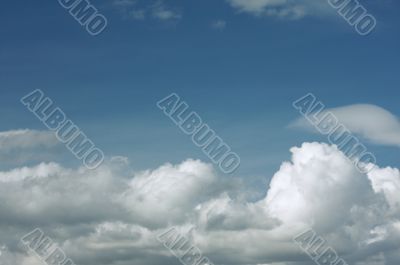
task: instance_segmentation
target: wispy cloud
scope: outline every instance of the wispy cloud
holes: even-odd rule
[[[4,167],[8,168],[11,166],[16,166],[30,162],[39,162],[45,160],[55,159],[55,157],[59,158],[59,148],[62,148],[53,132],[49,131],[42,131],[26,129],[22,129],[18,130],[13,130],[0,132],[0,167]]]
[[[343,125],[353,133],[357,134],[366,139],[376,144],[387,145],[400,146],[400,119],[384,108],[375,105],[367,104],[355,104],[329,109],[327,109],[319,114],[320,117],[329,112],[333,113]],[[292,127],[296,127],[302,129],[311,129],[309,124],[305,119],[301,118],[291,124]]]
[[[146,10],[142,9],[136,10],[134,9],[129,12],[129,17],[130,17],[136,20],[144,20],[146,17]]]
[[[182,12],[177,8],[172,8],[166,5],[163,0],[152,1],[130,0],[114,0],[113,5],[122,13],[123,17],[136,20],[143,20],[151,18],[161,21],[174,21],[178,20],[182,18]]]
[[[161,1],[157,1],[151,8],[152,16],[160,20],[176,20],[181,18],[182,17],[181,13],[176,10],[166,7],[166,5]]]
[[[297,19],[302,18],[308,15],[321,15],[321,13],[326,13],[330,8],[327,1],[311,0],[226,0],[232,7],[236,9],[240,12],[248,13],[257,16],[273,16],[282,18]]]
[[[218,30],[224,30],[226,28],[227,24],[228,23],[224,20],[220,19],[219,20],[213,21],[211,25],[212,28]]]
[[[135,5],[138,2],[135,0],[114,0],[113,3],[114,6],[126,7],[130,7]]]
[[[19,130],[12,130],[8,131],[0,132],[0,152],[9,152],[16,149],[30,149],[35,148],[39,146],[50,147],[54,146],[58,144],[58,142],[53,132],[47,131],[41,131],[25,129]]]

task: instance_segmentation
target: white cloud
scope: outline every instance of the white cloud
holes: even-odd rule
[[[383,193],[390,207],[392,213],[396,214],[400,214],[400,192],[399,194],[400,186],[400,174],[399,169],[390,167],[381,169],[377,168],[367,175],[371,181],[373,189],[377,193]]]
[[[167,164],[153,171],[148,171],[142,172],[136,175],[129,184],[129,189],[122,195],[121,200],[126,207],[145,224],[150,225],[162,226],[172,222],[177,223],[184,222],[191,210],[201,202],[207,200],[211,194],[215,193],[214,189],[212,186],[216,184],[216,177],[211,166],[198,161],[188,160],[177,166]]]
[[[387,110],[375,105],[367,104],[357,104],[329,109],[327,109],[318,116],[322,117],[326,112],[332,112],[338,119],[341,124],[345,125],[351,132],[359,135],[372,142],[377,144],[399,146],[400,148],[400,122],[398,118]],[[305,119],[301,118],[291,124],[292,126],[305,129],[310,128],[310,124]]]
[[[201,214],[199,220],[202,225],[196,227],[215,227],[216,220],[220,224],[217,229],[205,229],[197,233],[194,237],[201,246],[212,253],[229,253],[228,261],[236,261],[243,264],[251,264],[264,263],[272,260],[276,262],[287,262],[288,256],[296,264],[295,260],[301,263],[301,256],[291,242],[291,238],[306,229],[311,227],[328,240],[334,248],[350,262],[364,261],[375,255],[379,254],[382,249],[382,245],[387,245],[388,251],[384,256],[391,256],[390,249],[398,247],[394,240],[399,240],[400,232],[397,225],[399,208],[390,208],[390,201],[396,201],[394,193],[388,193],[386,197],[372,185],[370,179],[374,179],[378,182],[388,178],[397,183],[399,179],[397,170],[381,169],[372,172],[370,176],[358,172],[355,168],[336,147],[317,143],[305,143],[299,148],[291,148],[293,155],[291,162],[284,162],[278,172],[273,176],[266,197],[260,201],[247,205],[246,209],[227,207],[227,202],[214,200],[214,206],[206,208]],[[234,217],[244,213],[248,218],[239,217],[240,225],[233,223]],[[375,184],[376,187],[389,186],[399,191],[398,185]],[[264,227],[260,226],[259,218],[264,218]],[[229,202],[234,205],[238,203]],[[247,255],[242,253],[253,253]],[[203,224],[208,222],[208,226]]]
[[[0,182],[6,183],[22,181],[29,178],[34,179],[46,178],[53,175],[58,175],[64,173],[65,169],[55,163],[42,163],[33,167],[28,167],[18,168],[8,171],[4,172],[0,172]]]
[[[240,11],[258,16],[274,16],[282,18],[298,19],[308,15],[320,15],[330,11],[328,3],[326,1],[312,0],[226,0],[230,5]]]

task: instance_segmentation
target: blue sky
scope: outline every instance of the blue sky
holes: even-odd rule
[[[293,167],[302,166],[303,160],[291,158],[290,148],[309,142],[328,142],[325,136],[289,125],[301,117],[291,102],[311,92],[330,109],[350,106],[350,111],[341,117],[376,157],[379,167],[399,167],[399,160],[400,74],[399,2],[394,0],[359,0],[377,20],[377,26],[371,34],[362,37],[323,0],[279,1],[277,10],[290,10],[298,4],[303,12],[296,15],[274,15],[266,0],[212,0],[192,1],[170,0],[94,0],[90,1],[108,20],[108,27],[99,36],[91,36],[56,0],[34,1],[11,1],[4,1],[0,14],[0,132],[26,129],[43,131],[47,128],[19,102],[21,98],[35,89],[40,89],[64,111],[108,157],[123,156],[130,160],[129,170],[105,163],[99,182],[89,173],[78,171],[81,163],[62,145],[48,151],[36,151],[14,160],[14,153],[0,154],[0,178],[25,174],[70,177],[80,184],[65,195],[64,187],[72,184],[60,178],[50,180],[55,190],[74,203],[70,206],[49,195],[49,203],[32,214],[28,208],[23,216],[0,207],[0,216],[11,216],[6,220],[0,219],[1,228],[9,222],[37,226],[49,225],[50,233],[60,241],[66,239],[50,227],[62,224],[73,240],[82,230],[85,237],[108,221],[119,220],[151,230],[172,224],[183,225],[181,217],[191,210],[206,211],[212,202],[226,210],[227,221],[220,223],[220,215],[206,224],[194,217],[197,226],[212,230],[205,236],[213,243],[202,248],[219,264],[310,265],[284,246],[269,248],[290,258],[284,259],[261,249],[251,249],[255,256],[242,256],[237,264],[231,261],[245,243],[234,241],[230,246],[219,245],[212,231],[264,229],[273,234],[259,240],[276,240],[275,232],[280,236],[287,229],[316,218],[299,214],[309,212],[300,205],[281,214],[279,206],[288,204],[284,200],[276,202],[282,194],[294,201],[302,201],[289,195],[303,189],[313,195],[312,183],[304,182],[289,174],[300,187],[293,188],[279,177],[288,173],[280,167],[284,161],[292,161]],[[210,160],[155,104],[174,91],[241,157],[241,166],[233,175],[211,174],[209,167]],[[335,176],[354,188],[359,200],[379,199],[368,185],[344,164],[335,171],[330,166],[341,160],[334,149],[327,151],[320,144],[306,145],[292,152],[300,158],[312,152],[319,166],[326,169],[326,177]],[[120,249],[109,249],[110,263],[99,256],[70,251],[81,264],[126,265],[177,264],[175,258],[149,255],[146,244],[131,251],[136,257],[121,257]],[[347,224],[365,218],[362,214],[355,216],[337,217],[329,207],[352,205],[353,191],[339,190],[345,195],[322,210],[312,204],[319,195],[305,202],[322,221],[315,226],[322,231],[349,231],[342,223],[330,223],[340,219]],[[165,175],[184,179],[195,176],[194,184],[201,188],[183,192],[172,185],[172,194],[184,194],[179,199],[167,197],[160,211],[146,196],[171,183],[161,177]],[[255,208],[243,207],[241,199],[231,197],[226,207],[222,189],[237,195],[251,190],[250,200]],[[359,253],[352,248],[363,240],[371,240],[366,237],[347,245],[355,254],[348,257],[354,264],[366,265],[375,264],[361,259]],[[116,206],[97,194],[112,194],[121,188],[125,201]],[[121,172],[151,170],[138,175],[127,185],[123,184]],[[87,185],[85,178],[94,190],[88,190],[93,202],[71,192]],[[375,263],[382,265],[398,264],[400,257],[389,250],[384,252],[386,263]],[[144,194],[132,189],[141,185],[143,179],[149,178],[153,189]],[[264,202],[272,206],[267,215],[252,215]],[[315,176],[315,183],[323,173],[303,168],[299,174]],[[371,104],[381,109],[366,107],[362,113],[352,109],[355,104]],[[27,204],[33,197],[14,198],[12,194],[4,199]],[[360,225],[360,231],[375,229],[378,225],[372,222]],[[0,241],[0,247],[4,245],[12,254],[15,241]],[[360,255],[369,259],[379,255],[372,248]],[[244,186],[238,189],[234,184],[223,186],[232,179],[243,181]],[[374,188],[379,190],[379,177],[369,176]],[[2,184],[0,190],[20,191],[18,187]],[[336,194],[336,189],[330,190],[322,184],[321,194]],[[395,205],[395,196],[388,192],[387,205]],[[276,224],[270,213],[285,225],[270,231]],[[44,212],[51,213],[48,223],[38,217]],[[354,116],[366,122],[365,126],[354,125]],[[90,211],[84,213],[73,205],[86,205]],[[394,138],[389,144],[382,143],[382,135]],[[62,210],[71,211],[71,219],[63,217]],[[390,170],[380,169],[378,176],[386,176]],[[394,227],[400,226],[397,208]],[[276,181],[267,189],[268,184],[276,172]],[[398,236],[381,243],[398,242]],[[207,191],[208,202],[198,190]],[[0,133],[0,148],[5,148],[2,141],[4,135]],[[158,167],[168,162],[178,166]],[[228,248],[233,257],[222,254]],[[46,170],[36,165],[44,161]],[[196,172],[187,172],[187,168],[196,168]],[[250,221],[243,222],[243,216],[249,216]],[[249,7],[247,3],[264,4]],[[134,192],[144,196],[137,199]],[[393,173],[400,180],[398,170]],[[381,108],[389,112],[382,115]],[[128,211],[118,211],[126,206]],[[14,140],[18,144],[26,140]]]
[[[399,80],[399,49],[398,18],[395,11],[400,3],[368,1],[364,4],[378,19],[377,29],[370,36],[360,36],[335,12],[326,17],[311,16],[300,19],[288,19],[269,17],[259,17],[240,12],[223,1],[204,1],[198,2],[168,1],[166,5],[180,13],[181,18],[163,21],[152,18],[141,20],[126,17],[111,1],[97,1],[92,3],[108,18],[109,25],[99,37],[90,36],[55,0],[39,4],[8,1],[2,11],[1,77],[3,115],[7,117],[1,125],[1,129],[32,128],[43,129],[41,124],[30,116],[19,103],[18,98],[34,89],[40,88],[50,96],[109,154],[131,157],[138,169],[156,165],[166,161],[177,162],[187,157],[206,159],[158,110],[154,102],[172,92],[176,92],[184,99],[243,156],[242,174],[251,175],[272,174],[283,159],[287,159],[289,147],[300,144],[304,140],[324,140],[314,135],[304,135],[287,130],[285,126],[299,114],[291,108],[291,102],[308,92],[313,92],[329,107],[358,103],[376,104],[396,114],[400,113],[397,99]],[[398,151],[394,148],[386,151],[379,157],[389,166],[398,161],[391,156]],[[219,20],[227,22],[223,30],[213,29],[212,24]]]

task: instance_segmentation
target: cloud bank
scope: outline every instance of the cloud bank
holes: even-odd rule
[[[307,265],[312,263],[304,253],[293,243],[292,238],[307,229],[312,228],[325,238],[349,264],[366,265],[378,264],[397,265],[400,259],[400,174],[397,168],[378,168],[367,174],[360,173],[335,146],[318,143],[305,143],[299,147],[292,147],[292,160],[284,162],[272,178],[265,197],[257,201],[247,201],[243,195],[244,186],[232,185],[219,177],[211,165],[197,160],[187,160],[177,165],[165,164],[156,169],[136,172],[131,167],[127,159],[119,157],[109,159],[97,169],[91,171],[84,168],[66,168],[56,163],[41,163],[35,166],[16,168],[0,173],[0,260],[5,264],[35,265],[40,263],[35,256],[30,256],[18,248],[18,241],[23,235],[37,227],[41,228],[78,264],[93,265],[180,264],[155,238],[159,233],[172,226],[179,229],[216,264],[240,264]]]

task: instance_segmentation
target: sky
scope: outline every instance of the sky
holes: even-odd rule
[[[42,229],[79,265],[135,265],[182,264],[155,237],[159,232],[176,226],[216,265],[308,265],[314,262],[292,242],[291,238],[307,228],[312,228],[325,238],[350,265],[390,265],[399,263],[400,215],[400,192],[399,155],[400,140],[399,71],[400,39],[398,10],[400,2],[392,0],[359,0],[378,23],[370,34],[362,36],[325,0],[215,0],[191,1],[169,0],[94,0],[90,2],[107,20],[107,26],[99,35],[93,36],[56,0],[39,2],[6,0],[0,10],[0,167],[0,265],[29,265],[44,264],[40,259],[24,252],[16,245],[21,237],[36,228]],[[104,163],[91,171],[21,102],[21,98],[39,88],[104,154]],[[175,92],[240,158],[240,166],[228,175],[170,119],[156,103]],[[292,103],[309,93],[326,106],[324,113],[331,112],[376,158],[374,171],[362,174],[326,136],[311,127]]]

